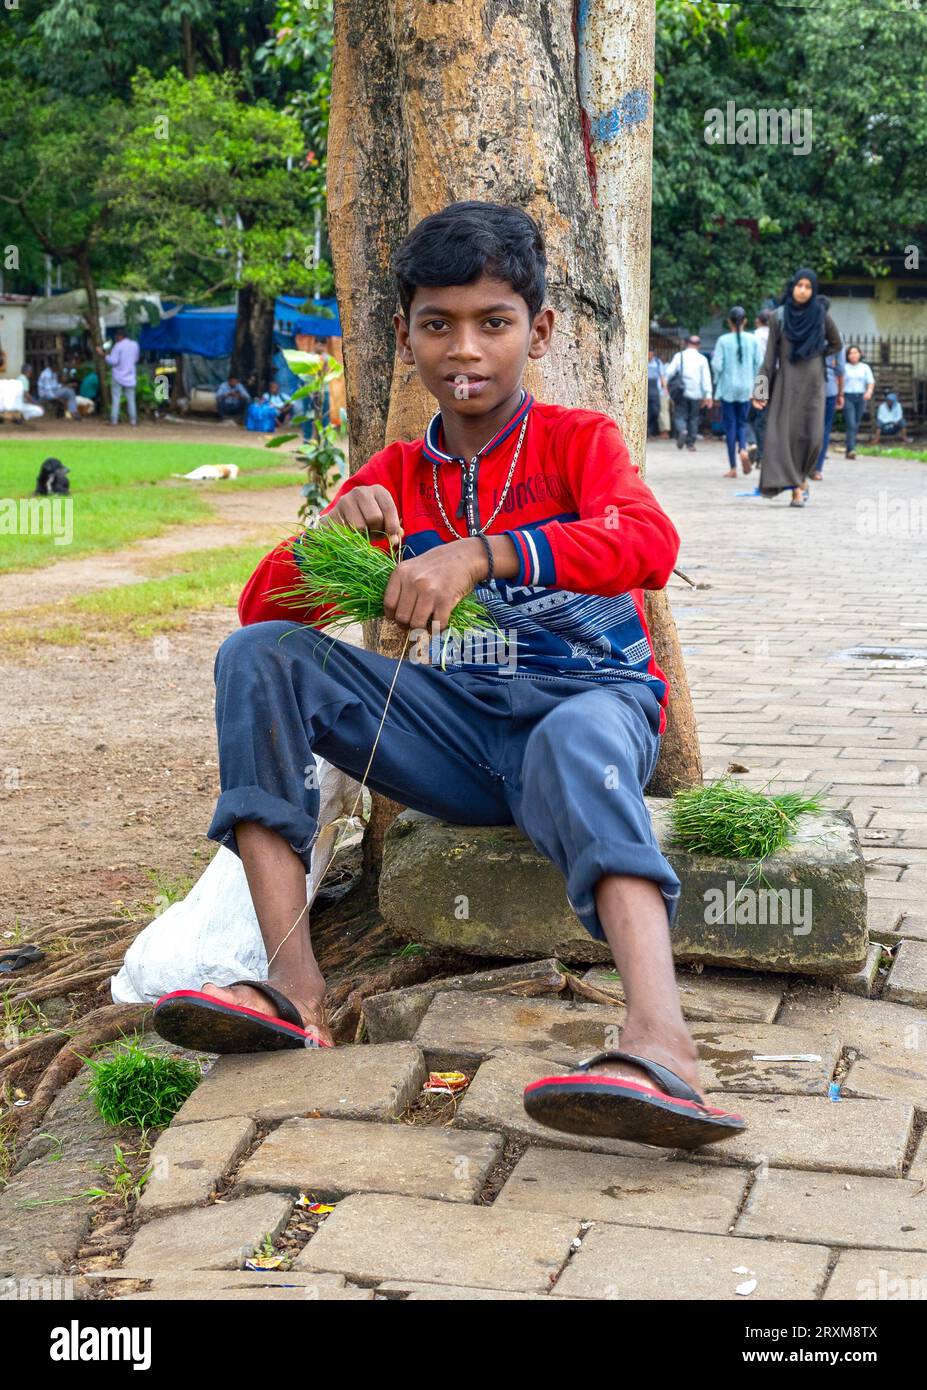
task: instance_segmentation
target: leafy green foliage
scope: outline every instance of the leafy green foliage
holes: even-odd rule
[[[714,784],[677,793],[672,801],[671,816],[675,838],[689,852],[763,861],[788,842],[794,833],[797,818],[801,815],[821,811],[819,798],[790,793],[769,796],[723,778]]]
[[[850,270],[883,276],[909,243],[924,245],[927,223],[923,191],[927,183],[927,8],[874,0],[862,7],[826,0],[804,7],[745,3],[701,5],[685,0],[657,0],[652,309],[659,318],[693,324],[739,301],[755,312],[769,295],[778,295],[797,266],[812,265],[822,277]],[[708,144],[705,140],[706,110],[725,109],[729,100],[739,108],[812,110],[811,152],[797,156],[790,145]]]
[[[201,1078],[200,1070],[194,1062],[188,1059],[148,1052],[135,1040],[122,1044],[111,1057],[97,1061],[89,1058],[87,1064],[91,1073],[87,1091],[103,1121],[110,1125],[129,1125],[143,1130],[165,1127],[196,1088]]]

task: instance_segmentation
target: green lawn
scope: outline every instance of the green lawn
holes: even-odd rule
[[[60,458],[70,471],[72,539],[66,544],[55,544],[51,534],[4,534],[19,522],[0,513],[0,571],[20,570],[95,551],[119,549],[139,539],[154,536],[177,524],[208,521],[214,515],[209,493],[214,489],[292,486],[295,491],[306,475],[291,459],[261,448],[165,442],[97,441],[76,438],[51,441],[10,440],[5,430],[0,439],[0,499],[31,497],[42,460],[49,455]],[[201,465],[235,462],[242,471],[237,480],[211,484],[171,480],[172,473],[186,473]]]
[[[208,549],[147,562],[143,568],[153,577],[134,584],[120,585],[11,614],[2,627],[3,649],[14,653],[41,644],[78,645],[87,641],[105,641],[115,636],[149,637],[182,626],[190,610],[235,605],[249,575],[270,548],[267,543]]]
[[[867,447],[861,445],[857,447],[859,454],[879,457],[907,459],[927,463],[927,450],[920,450],[901,447],[893,448],[881,445],[877,447],[871,446]]]

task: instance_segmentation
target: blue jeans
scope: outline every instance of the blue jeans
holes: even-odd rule
[[[837,397],[834,395],[825,397],[825,414],[823,440],[816,467],[817,473],[822,471],[827,454],[836,406]]]
[[[722,423],[726,441],[730,469],[736,471],[739,449],[746,447],[747,439],[746,425],[748,411],[750,407],[750,401],[729,401],[722,399]]]
[[[846,452],[855,452],[857,435],[866,404],[863,393],[846,393],[844,397],[844,417],[846,424]]]
[[[594,939],[605,940],[594,902],[595,885],[606,874],[627,874],[657,883],[672,921],[680,890],[678,879],[658,847],[642,792],[655,767],[659,746],[659,704],[649,687],[633,681],[591,688],[583,680],[496,675],[468,670],[451,671],[403,660],[367,780],[368,787],[421,812],[461,825],[516,824],[563,873],[571,906]],[[257,822],[280,833],[309,870],[319,807],[313,752],[359,781],[365,773],[397,662],[327,636],[315,628],[276,620],[245,626],[226,639],[216,656],[216,711],[221,792],[207,836],[238,854],[234,830],[237,821]]]

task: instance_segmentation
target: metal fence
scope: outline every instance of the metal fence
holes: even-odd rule
[[[848,336],[847,345],[857,345],[874,373],[876,383],[875,400],[880,401],[888,391],[896,391],[909,423],[922,425],[927,418],[927,336],[905,335],[866,335],[858,338]]]

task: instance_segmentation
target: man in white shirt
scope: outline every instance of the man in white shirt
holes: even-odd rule
[[[140,352],[138,343],[127,336],[125,328],[117,328],[114,333],[115,342],[111,352],[104,358],[112,368],[112,404],[110,424],[114,425],[118,423],[123,390],[126,394],[129,421],[132,426],[137,426],[136,391],[137,382],[136,365],[139,359]]]
[[[61,401],[65,406],[67,418],[75,420],[80,419],[75,392],[72,388],[61,384],[54,368],[47,365],[40,374],[38,382],[38,394],[40,402],[45,401]]]
[[[699,351],[700,339],[697,334],[691,334],[688,340],[687,347],[674,355],[667,370],[667,380],[675,407],[675,428],[677,448],[682,449],[685,445],[690,451],[694,451],[701,405],[712,406],[712,385],[708,359]]]
[[[906,421],[903,414],[903,410],[896,393],[892,392],[887,394],[886,399],[878,406],[873,444],[878,445],[883,435],[887,437],[898,436],[903,443],[909,442],[909,438],[906,432]]]
[[[43,408],[26,400],[26,392],[23,386],[23,377],[18,378],[0,379],[0,415],[5,414],[16,416],[26,420],[41,417],[44,413]]]
[[[762,309],[757,313],[755,323],[754,336],[760,347],[761,357],[765,357],[769,333],[769,325],[770,311],[767,309]]]

